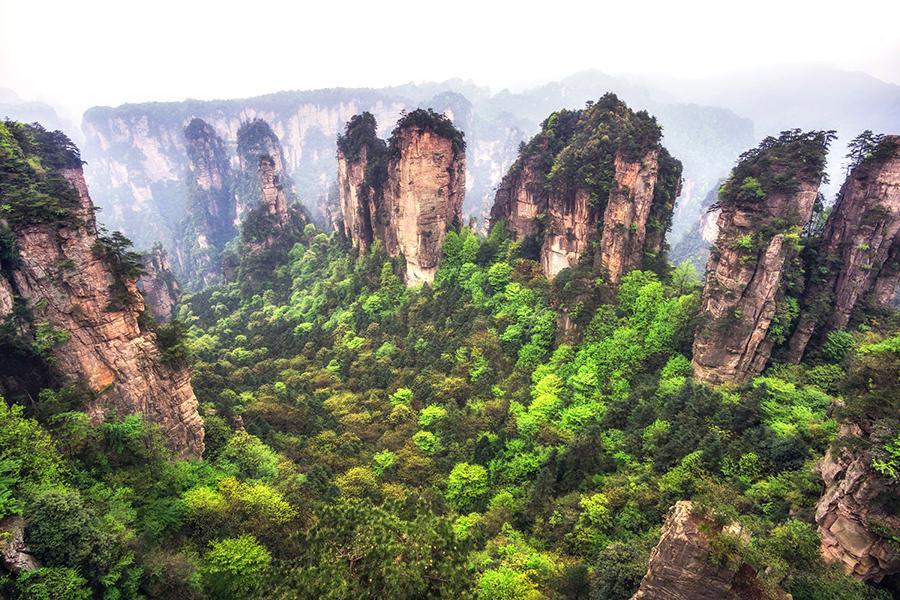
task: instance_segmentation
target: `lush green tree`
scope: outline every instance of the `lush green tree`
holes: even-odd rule
[[[211,597],[233,599],[252,598],[266,577],[271,563],[271,556],[268,550],[256,541],[252,535],[244,535],[239,537],[225,539],[212,543],[205,555],[202,570],[204,585]]]

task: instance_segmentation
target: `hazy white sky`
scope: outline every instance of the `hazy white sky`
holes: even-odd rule
[[[287,89],[370,86],[461,77],[498,89],[544,82],[590,67],[616,74],[662,75],[679,78],[703,77],[735,70],[814,62],[862,71],[900,85],[900,3],[896,0],[755,0],[574,2],[569,0],[500,2],[488,0],[398,1],[319,0],[315,2],[159,0],[0,0],[0,87],[10,87],[24,98],[48,101],[77,119],[87,106],[154,100],[206,99],[247,96]]]

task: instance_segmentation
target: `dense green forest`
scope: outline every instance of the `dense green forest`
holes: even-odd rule
[[[12,598],[103,597],[360,597],[627,598],[636,590],[667,508],[677,499],[692,498],[717,518],[738,519],[754,533],[750,544],[721,539],[721,560],[750,560],[774,583],[787,576],[794,598],[870,598],[879,593],[819,564],[817,538],[810,513],[820,490],[810,466],[833,441],[839,416],[829,410],[838,395],[846,401],[843,411],[871,411],[896,394],[900,337],[883,322],[832,335],[815,362],[797,367],[774,367],[746,388],[714,389],[691,382],[688,358],[700,280],[687,265],[662,275],[636,270],[623,279],[614,303],[598,307],[579,345],[556,345],[548,283],[497,226],[488,237],[449,233],[436,285],[407,291],[383,253],[354,257],[332,235],[308,231],[309,243],[296,245],[265,291],[248,297],[233,283],[185,298],[179,314],[207,427],[207,451],[203,461],[172,461],[160,433],[136,416],[91,427],[81,413],[63,410],[78,393],[70,389],[42,391],[39,423],[30,409],[0,404],[1,512],[29,514],[29,546],[48,566],[4,585]],[[895,439],[883,464],[897,474]]]
[[[614,290],[597,278],[583,292],[600,299],[580,334],[564,343],[556,330],[560,299],[570,281],[563,274],[552,284],[498,223],[486,237],[465,229],[448,232],[435,284],[408,289],[397,275],[401,268],[379,248],[358,256],[343,239],[308,224],[285,258],[258,268],[254,286],[225,283],[182,298],[175,322],[159,330],[167,361],[188,363],[205,424],[206,450],[202,460],[176,460],[161,430],[137,415],[93,425],[79,407],[85,391],[76,385],[44,388],[36,398],[11,397],[0,403],[0,519],[23,514],[28,522],[25,542],[44,567],[0,578],[0,595],[14,599],[98,598],[478,598],[496,600],[555,598],[628,599],[636,591],[670,505],[687,498],[713,523],[739,522],[747,536],[710,532],[716,561],[754,566],[766,594],[780,585],[797,600],[890,598],[889,592],[864,585],[821,561],[813,511],[822,488],[812,466],[835,443],[839,422],[851,414],[878,421],[885,431],[872,445],[873,467],[888,478],[900,475],[897,402],[900,397],[900,323],[895,312],[859,311],[849,329],[834,332],[800,365],[773,364],[749,385],[712,387],[692,381],[690,355],[700,297],[700,279],[691,264],[629,272]]]

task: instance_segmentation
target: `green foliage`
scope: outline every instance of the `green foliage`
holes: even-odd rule
[[[822,347],[822,352],[826,358],[836,363],[843,363],[849,355],[855,344],[854,340],[851,334],[843,330],[837,330],[828,333],[826,340]]]
[[[465,592],[471,587],[471,578],[465,565],[465,547],[459,545],[449,521],[435,515],[419,503],[408,512],[391,505],[375,506],[370,500],[349,500],[330,503],[323,507],[317,527],[310,529],[298,542],[300,556],[286,564],[270,582],[271,593],[278,597],[294,597],[299,594],[318,598],[335,599],[352,597],[369,598],[417,598],[469,596]]]
[[[12,513],[21,513],[24,505],[33,497],[34,490],[42,484],[52,484],[60,481],[63,469],[63,463],[56,451],[54,442],[42,427],[35,421],[24,416],[24,407],[16,405],[10,407],[0,396],[0,518]]]
[[[478,583],[478,598],[485,600],[527,600],[539,597],[536,586],[530,582],[527,576],[507,567],[501,567],[497,569],[488,569],[481,576]]]
[[[800,178],[817,181],[825,177],[826,159],[829,145],[836,137],[834,131],[817,131],[805,132],[795,129],[782,132],[778,137],[768,136],[758,146],[742,154],[728,179],[720,190],[717,206],[724,203],[755,204],[771,193],[791,193],[798,184]]]
[[[188,330],[187,326],[177,320],[174,320],[169,323],[161,325],[156,329],[156,340],[163,362],[169,365],[176,366],[182,366],[187,365],[191,357],[191,350],[187,334]]]
[[[482,465],[464,463],[460,463],[454,466],[447,478],[447,486],[446,497],[448,502],[459,512],[467,512],[471,510],[477,510],[482,504],[489,491],[488,476],[486,469]]]
[[[276,453],[258,438],[240,430],[230,437],[219,456],[221,462],[234,464],[239,475],[251,479],[258,479],[264,481],[271,481],[279,476],[279,459]]]
[[[410,112],[401,111],[401,116],[388,142],[388,153],[392,158],[400,155],[400,133],[406,129],[426,130],[451,141],[451,145],[454,155],[461,155],[465,150],[466,145],[463,132],[455,128],[451,120],[443,114],[437,113],[432,108],[424,109],[419,108]]]
[[[52,361],[51,351],[54,347],[69,340],[70,336],[67,330],[54,327],[47,322],[40,322],[35,324],[34,339],[32,346],[36,354],[48,361]]]
[[[86,580],[73,569],[65,567],[44,567],[36,570],[23,572],[16,581],[16,598],[23,600],[90,600],[93,596]]]
[[[113,280],[108,286],[109,300],[106,310],[112,312],[122,310],[133,304],[140,297],[133,287],[136,281],[144,272],[143,262],[141,254],[132,250],[132,242],[117,230],[110,235],[101,230],[92,248],[94,255],[104,261],[110,270]]]
[[[211,597],[233,599],[251,598],[263,582],[271,565],[271,556],[268,550],[251,535],[244,535],[239,537],[226,539],[213,543],[205,555],[202,570],[204,585]]]
[[[0,216],[12,225],[47,223],[56,226],[78,224],[77,211],[80,207],[80,199],[74,187],[60,173],[61,169],[80,168],[82,163],[77,147],[60,131],[48,132],[37,124],[28,125],[7,120],[0,124]]]

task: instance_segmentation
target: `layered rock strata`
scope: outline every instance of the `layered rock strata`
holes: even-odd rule
[[[702,518],[692,513],[692,502],[679,500],[670,510],[662,531],[660,540],[651,553],[647,571],[633,600],[726,600],[746,598],[791,598],[779,589],[773,593],[765,591],[756,577],[756,572],[750,565],[744,564],[736,569],[718,565],[714,560],[708,532],[711,525]],[[741,536],[746,542],[748,537],[738,526],[734,525],[722,530],[727,534]]]
[[[712,383],[743,382],[762,371],[768,361],[774,342],[768,334],[779,303],[782,299],[785,269],[795,269],[791,262],[797,260],[802,229],[810,219],[822,177],[830,137],[827,132],[785,132],[779,139],[768,138],[758,148],[744,154],[720,193],[717,241],[708,261],[700,312],[700,324],[693,345],[693,370],[698,378]]]
[[[827,220],[817,262],[813,267],[809,285],[804,294],[804,308],[790,341],[788,359],[793,362],[800,362],[811,338],[848,325],[852,311],[868,293],[877,304],[889,305],[894,299],[900,274],[900,142],[900,136],[889,136],[882,139],[869,157],[851,171],[839,194],[838,200]]]
[[[885,478],[872,469],[872,457],[869,452],[859,449],[844,448],[836,451],[830,450],[818,466],[818,471],[824,481],[825,489],[816,506],[815,516],[822,542],[822,553],[826,560],[842,565],[847,572],[864,581],[879,582],[886,577],[900,572],[900,554],[897,550],[896,543],[874,531],[874,526],[879,525],[886,531],[900,531],[900,517],[889,508],[889,500],[900,496],[900,485],[896,479]],[[847,439],[867,438],[869,434],[856,424],[842,424],[841,437]]]
[[[167,254],[161,245],[157,245],[143,257],[144,274],[139,278],[137,285],[144,297],[145,304],[157,320],[164,323],[171,321],[174,316],[174,308],[178,301],[181,291],[180,287],[170,267]]]
[[[455,129],[448,119],[431,111],[418,110],[405,115],[397,125],[387,145],[377,138],[374,118],[367,114],[358,115],[348,123],[345,133],[338,141],[338,180],[344,233],[354,247],[366,251],[375,240],[380,241],[389,255],[404,258],[404,280],[410,286],[433,281],[438,268],[445,234],[448,228],[459,228],[465,191],[465,145],[462,133]]]

